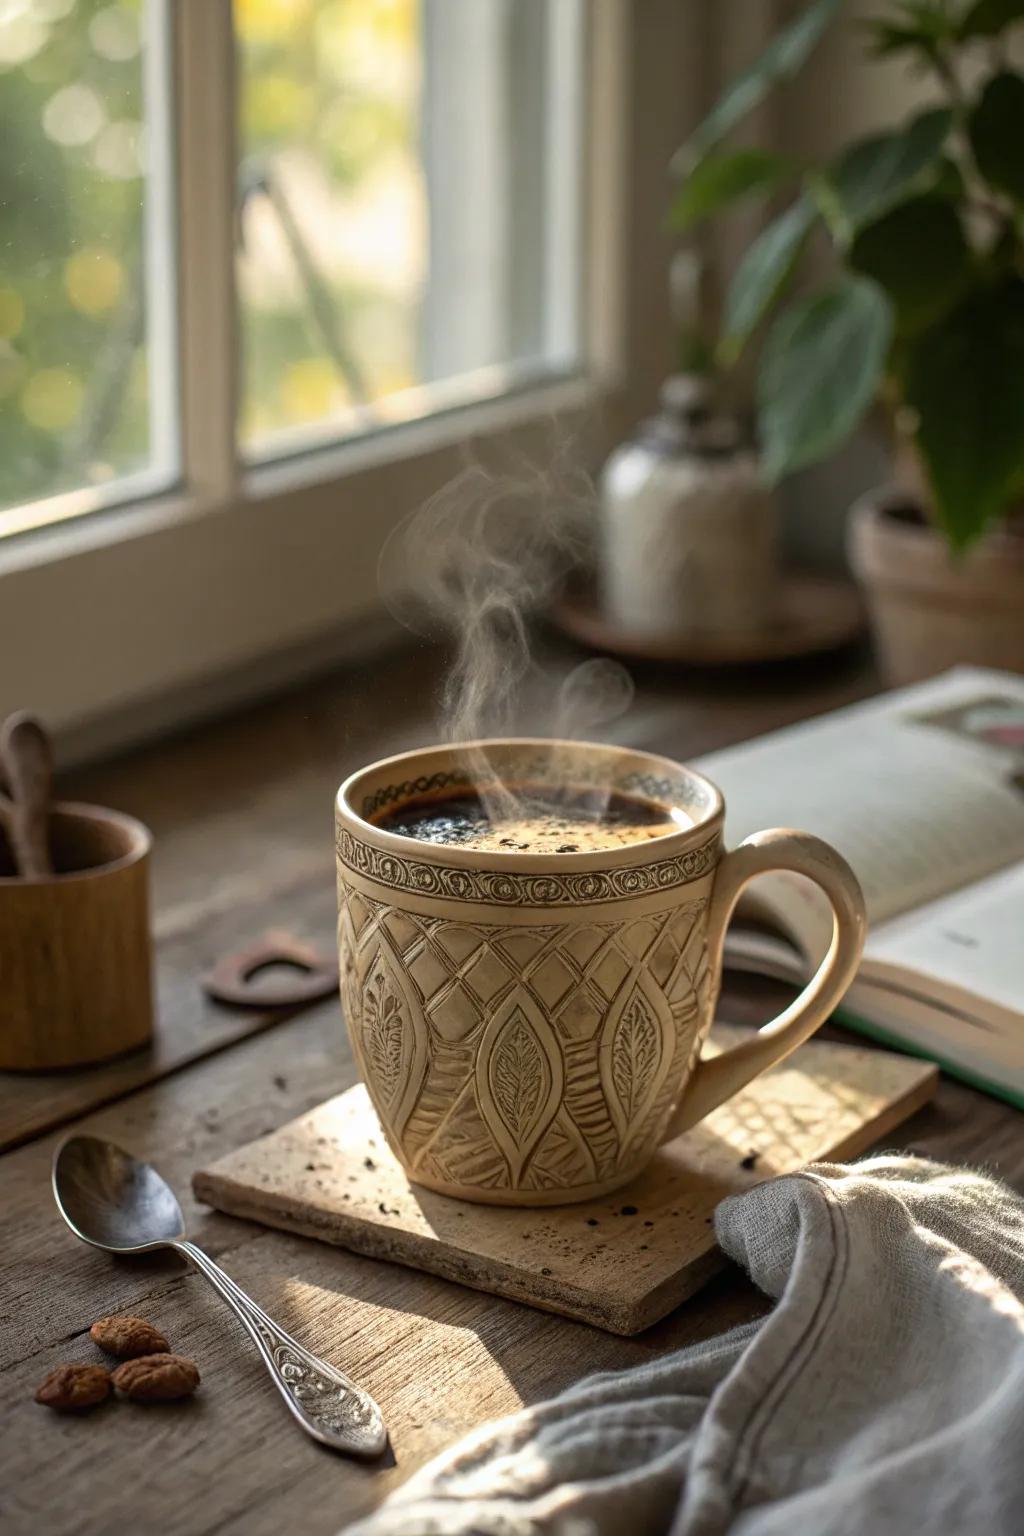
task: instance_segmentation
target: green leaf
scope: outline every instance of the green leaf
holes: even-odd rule
[[[917,53],[926,61],[934,61],[944,45],[953,42],[957,36],[957,23],[945,6],[935,4],[933,0],[922,0],[918,3],[900,3],[896,0],[894,20],[885,16],[870,18],[863,24],[873,41],[871,52],[876,58],[907,52]]]
[[[692,228],[729,204],[754,193],[766,194],[794,174],[793,163],[784,157],[754,148],[743,148],[734,150],[723,149],[709,154],[684,181],[673,202],[669,217],[672,228],[681,232]]]
[[[771,481],[827,455],[854,429],[873,399],[881,378],[892,332],[892,311],[886,296],[874,282],[858,277],[846,276],[824,292],[790,306],[775,322],[766,340],[758,378],[758,409],[766,473]]]
[[[932,195],[903,202],[859,232],[850,250],[849,260],[854,269],[875,280],[887,293],[895,309],[897,330],[902,335],[913,334],[937,320],[957,301],[970,278],[970,252],[956,208],[950,203]]]
[[[795,76],[838,11],[842,0],[814,0],[811,4],[777,35],[753,65],[730,84],[715,106],[673,158],[671,168],[676,176],[689,175],[700,160],[726,137],[769,93],[775,85]]]
[[[720,354],[726,363],[734,362],[754,330],[781,291],[793,270],[805,239],[818,213],[813,200],[806,194],[766,227],[748,248],[736,270],[727,295]]]
[[[1018,21],[1024,20],[1024,0],[976,0],[975,4],[969,9],[957,28],[957,36],[964,41],[974,38],[996,36]]]
[[[966,186],[962,172],[956,161],[948,155],[943,155],[936,164],[933,178],[927,183],[927,191],[934,196],[958,202],[966,196]]]
[[[910,349],[904,377],[905,397],[919,417],[917,440],[929,472],[938,518],[954,549],[964,549],[980,535],[991,520],[1005,510],[1024,471],[1024,282],[1014,277],[996,287],[972,294],[935,327],[928,329]]]
[[[1006,192],[1019,201],[1024,201],[1024,79],[1012,72],[1004,72],[990,79],[970,116],[968,130],[975,161],[981,174],[993,187]]]
[[[872,57],[881,58],[907,53],[918,53],[930,58],[934,55],[934,43],[930,34],[918,28],[890,23],[880,19],[870,19],[864,24],[869,36],[869,52]]]
[[[902,196],[912,184],[938,160],[952,124],[952,112],[941,107],[923,113],[895,132],[871,136],[852,145],[825,178],[828,194],[823,203],[823,211],[840,243],[846,245],[861,226],[877,218]]]

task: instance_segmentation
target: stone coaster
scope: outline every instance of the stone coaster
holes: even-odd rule
[[[451,1199],[411,1184],[388,1148],[361,1084],[193,1175],[195,1196],[225,1212],[408,1266],[626,1335],[644,1330],[696,1291],[726,1261],[713,1240],[713,1209],[724,1196],[819,1159],[843,1160],[866,1150],[927,1101],[935,1091],[939,1071],[929,1063],[873,1049],[810,1041],[691,1131],[660,1151],[640,1176],[613,1196],[582,1204],[532,1209],[493,1207]],[[720,1026],[712,1038],[722,1048],[742,1034]]]

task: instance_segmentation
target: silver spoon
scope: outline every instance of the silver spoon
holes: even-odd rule
[[[340,1371],[308,1352],[254,1303],[206,1254],[186,1237],[183,1214],[172,1189],[152,1166],[138,1160],[111,1142],[77,1134],[61,1143],[55,1154],[52,1179],[55,1201],[68,1227],[83,1241],[114,1254],[136,1254],[167,1246],[188,1258],[214,1287],[252,1337],[273,1380],[295,1418],[309,1434],[328,1447],[362,1457],[374,1457],[384,1452],[388,1436],[377,1403]]]

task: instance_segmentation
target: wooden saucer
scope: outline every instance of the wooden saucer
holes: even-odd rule
[[[587,647],[638,661],[663,662],[699,667],[722,667],[796,659],[830,651],[855,641],[864,631],[864,614],[857,589],[844,580],[792,572],[783,578],[779,591],[777,620],[762,631],[730,635],[697,629],[670,636],[646,636],[620,628],[602,613],[592,587],[567,591],[550,615],[557,628]]]

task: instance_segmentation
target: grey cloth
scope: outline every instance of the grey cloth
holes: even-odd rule
[[[824,1164],[772,1180],[720,1204],[715,1218],[719,1243],[778,1304],[765,1318],[636,1369],[591,1377],[557,1398],[482,1429],[416,1475],[355,1531],[361,1536],[422,1536],[422,1532],[484,1536],[638,1536],[665,1532],[675,1536],[896,1536],[973,1533],[1002,1536],[1024,1533],[1024,1202],[992,1178],[911,1158],[880,1157],[848,1167]]]

